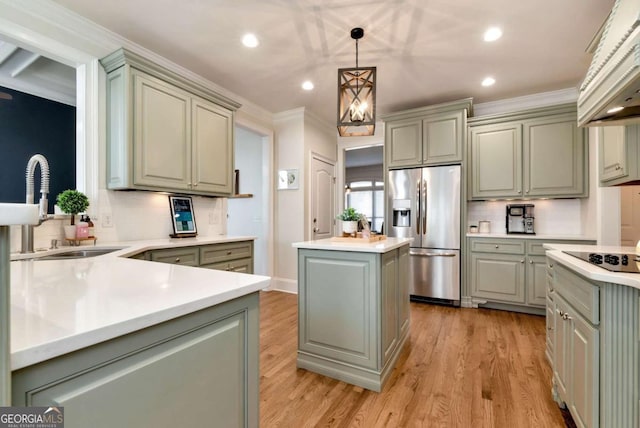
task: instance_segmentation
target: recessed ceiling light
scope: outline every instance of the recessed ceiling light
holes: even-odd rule
[[[490,27],[485,31],[484,36],[484,41],[489,42],[491,42],[499,39],[502,35],[502,30],[498,27]]]
[[[491,77],[487,77],[482,81],[481,85],[486,87],[491,86],[494,84],[495,84],[495,79]]]
[[[307,80],[302,83],[302,88],[305,90],[309,91],[314,89],[314,84],[310,81]]]
[[[611,114],[616,113],[624,109],[624,107],[622,106],[616,106],[618,107],[614,107],[608,110],[607,111],[608,114]]]
[[[250,33],[248,33],[243,36],[242,41],[243,45],[247,47],[253,48],[257,47],[259,43],[257,38],[254,34]]]

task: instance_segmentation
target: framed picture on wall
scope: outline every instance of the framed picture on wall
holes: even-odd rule
[[[197,232],[194,211],[191,197],[185,196],[169,196],[171,214],[174,233],[171,237],[189,237],[196,236]]]
[[[300,188],[299,187],[299,182],[298,178],[299,174],[299,169],[290,169],[286,170],[278,170],[278,190],[296,189]]]

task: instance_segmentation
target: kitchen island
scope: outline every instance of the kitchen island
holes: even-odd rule
[[[635,263],[635,248],[587,245],[545,244],[547,260],[547,354],[553,366],[552,392],[556,401],[569,409],[576,424],[581,427],[592,428],[635,428],[640,426],[640,274],[609,271],[566,253],[571,252],[629,254],[628,263]]]
[[[399,354],[408,336],[410,322],[409,310],[408,258],[411,239],[399,238],[387,238],[386,240],[369,243],[355,243],[335,242],[330,239],[302,242],[293,244],[298,250],[298,347],[297,366],[324,375],[379,392],[394,367]]]
[[[258,344],[259,326],[258,291],[269,286],[268,277],[128,258],[137,254],[180,248],[198,247],[203,254],[213,245],[252,241],[253,238],[216,237],[119,243],[119,250],[97,257],[69,260],[40,260],[36,258],[11,261],[11,323],[12,404],[16,406],[65,406],[67,427],[156,426],[213,426],[212,418],[225,426],[258,426]]]

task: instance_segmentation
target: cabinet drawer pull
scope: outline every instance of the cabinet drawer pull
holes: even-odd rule
[[[551,270],[553,268],[553,264],[549,264],[548,266]]]
[[[547,328],[549,331],[553,331],[553,326],[552,328],[551,326]]]
[[[562,319],[565,320],[570,320],[574,319],[567,313],[565,313],[562,315]]]
[[[521,264],[524,264],[525,262],[524,258],[523,260],[522,258],[520,261]]]
[[[180,262],[180,258],[178,257],[176,257],[175,262],[178,263]]]
[[[554,291],[554,288],[549,288],[549,293],[554,293],[555,289]]]
[[[231,255],[232,253],[232,251],[227,251],[226,253],[227,255]]]
[[[561,317],[564,316],[565,313],[561,310],[558,309],[557,312]]]
[[[526,191],[527,195],[529,193],[529,189],[527,189]]]
[[[495,245],[495,248],[498,249],[499,247],[499,245]]]

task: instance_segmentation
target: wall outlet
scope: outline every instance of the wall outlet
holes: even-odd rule
[[[102,219],[102,227],[106,228],[110,228],[113,227],[113,223],[112,214],[110,213],[104,213],[101,215]]]

